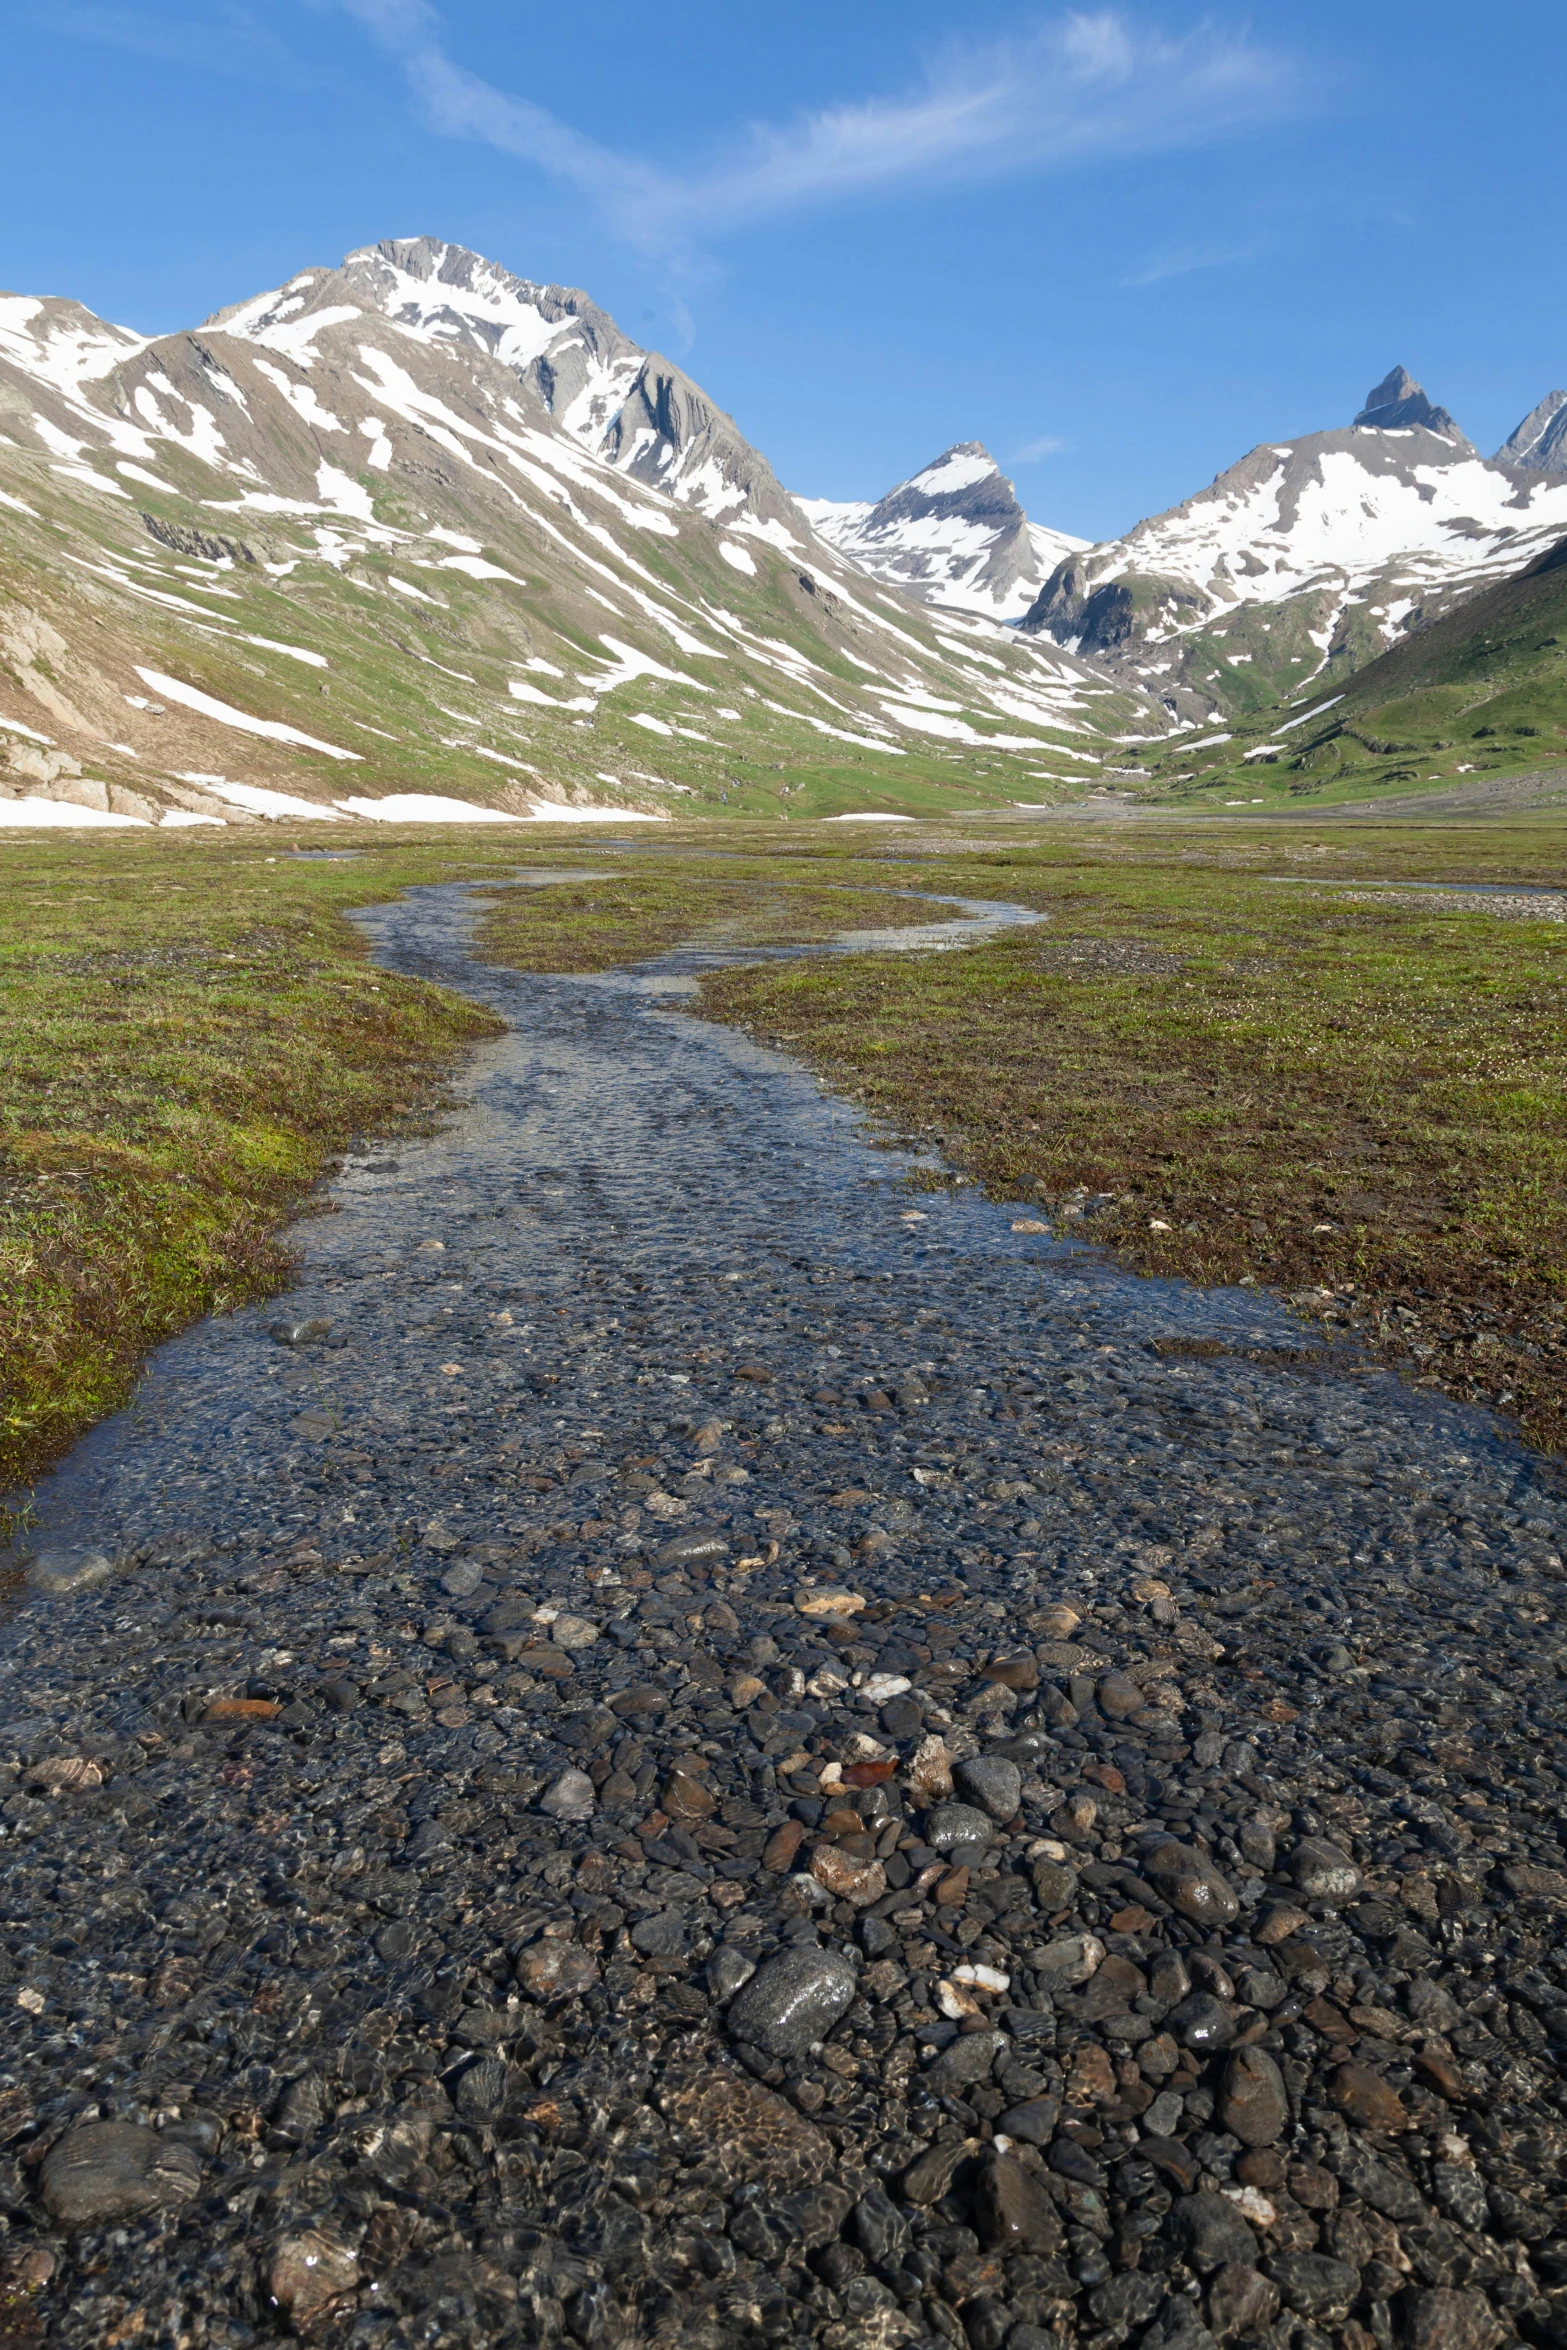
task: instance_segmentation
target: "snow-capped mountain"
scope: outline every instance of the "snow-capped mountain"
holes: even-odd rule
[[[462,248],[425,238],[387,242],[349,255],[339,269],[302,272],[281,289],[219,313],[206,325],[289,356],[311,349],[322,328],[365,316],[384,318],[419,342],[484,353],[510,370],[564,431],[606,464],[721,523],[784,521],[784,538],[799,539],[798,516],[765,460],[681,369],[634,343],[582,291],[524,280]]]
[[[1263,707],[1321,685],[1325,674],[1351,670],[1460,597],[1524,567],[1567,530],[1567,479],[1479,457],[1452,420],[1399,368],[1372,391],[1354,426],[1259,446],[1185,503],[1059,564],[1022,623],[1023,629],[1091,655],[1120,677],[1154,692],[1184,720]]]
[[[421,240],[377,245],[218,314],[197,329],[146,340],[62,300],[0,296],[0,819],[33,805],[132,820],[524,814],[541,805],[609,813],[717,803],[779,814],[820,806],[958,805],[1041,797],[1037,777],[1091,779],[1119,731],[1150,731],[1150,707],[1062,649],[967,615],[934,613],[864,576],[822,540],[729,418],[681,371],[632,343],[584,294],[515,277],[463,249]]]
[[[1567,473],[1567,391],[1557,389],[1550,392],[1522,421],[1496,453],[1496,461],[1503,464],[1557,473]]]
[[[928,602],[1011,622],[1021,617],[1056,564],[1086,543],[1029,521],[1010,482],[981,443],[959,443],[873,504],[797,498],[796,503],[818,532],[860,569]]]

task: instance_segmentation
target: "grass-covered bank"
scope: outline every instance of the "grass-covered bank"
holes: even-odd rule
[[[293,862],[271,833],[241,847],[211,840],[6,836],[0,962],[0,1493],[31,1480],[90,1425],[125,1402],[145,1351],[205,1312],[224,1309],[284,1286],[290,1273],[280,1229],[349,1138],[392,1131],[427,1111],[455,1048],[491,1029],[489,1017],[432,989],[374,971],[343,912],[441,864],[427,846],[339,865]]]
[[[819,941],[848,930],[909,925],[943,914],[895,892],[901,875],[881,882],[857,863],[839,876],[832,852],[820,860],[779,849],[773,856],[739,853],[722,859],[681,862],[677,847],[668,858],[638,860],[597,879],[500,896],[480,931],[481,951],[510,967],[552,972],[590,972],[637,962],[690,942],[716,948]]]
[[[1278,832],[1159,831],[1141,827],[1037,834],[996,857],[946,857],[915,868],[925,886],[1015,898],[1050,910],[1051,924],[957,956],[855,960],[721,972],[703,983],[702,1010],[785,1043],[898,1130],[921,1136],[997,1195],[1090,1210],[1080,1227],[1145,1271],[1211,1282],[1255,1281],[1303,1298],[1420,1379],[1517,1416],[1532,1441],[1554,1451],[1567,1442],[1567,931],[1560,922],[1469,910],[1463,898],[1378,892],[1376,877],[1553,881],[1561,872],[1559,827],[1313,836],[1314,870],[1342,873],[1347,889],[1300,888],[1270,876],[1284,855]]]

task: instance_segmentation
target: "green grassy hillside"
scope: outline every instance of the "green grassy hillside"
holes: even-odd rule
[[[1567,540],[1518,575],[1481,593],[1359,670],[1341,693],[1300,713],[1281,703],[1263,715],[1230,723],[1225,741],[1199,735],[1196,748],[1171,745],[1155,762],[1151,796],[1200,804],[1333,802],[1420,791],[1466,778],[1519,774],[1567,759]]]

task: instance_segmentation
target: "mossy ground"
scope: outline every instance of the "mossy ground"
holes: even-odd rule
[[[426,1112],[453,1048],[491,1030],[489,1017],[434,990],[373,970],[340,906],[387,890],[358,866],[269,862],[270,845],[237,849],[117,837],[101,845],[78,838],[5,842],[6,905],[0,974],[0,1493],[31,1479],[88,1426],[126,1401],[145,1351],[198,1316],[273,1292],[290,1278],[280,1229],[333,1157],[355,1135],[392,1131]],[[396,857],[365,860],[384,875]]]
[[[1567,930],[1558,920],[1508,918],[1398,883],[1555,884],[1562,872],[1560,825],[1286,828],[1274,825],[1050,827],[922,858],[903,834],[893,869],[904,886],[1031,904],[1052,920],[960,954],[859,957],[732,969],[704,981],[700,1009],[783,1043],[899,1133],[916,1136],[999,1197],[1072,1207],[1083,1193],[1105,1201],[1077,1227],[1148,1273],[1279,1287],[1423,1381],[1518,1417],[1532,1440],[1554,1450],[1567,1443]],[[711,933],[714,908],[749,888],[798,927],[823,906],[823,859],[843,882],[888,876],[889,855],[824,845],[759,861],[737,836],[735,859],[684,864],[674,841],[614,889],[624,927],[605,926],[606,897],[531,896],[484,939],[495,959],[587,969],[676,939]]]

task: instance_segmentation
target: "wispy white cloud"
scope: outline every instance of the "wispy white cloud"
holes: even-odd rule
[[[1064,451],[1068,445],[1064,439],[1053,435],[1042,435],[1029,440],[1013,453],[1010,462],[1020,464],[1037,462]]]
[[[1003,42],[949,44],[929,57],[917,82],[898,93],[824,106],[777,125],[753,124],[709,168],[684,177],[661,171],[584,137],[530,98],[510,95],[453,61],[441,17],[428,0],[338,0],[400,67],[433,129],[480,141],[533,165],[588,198],[634,245],[673,256],[737,223],[834,201],[1061,169],[1074,162],[1166,151],[1258,125],[1302,106],[1308,79],[1296,62],[1240,33],[1225,33],[1207,19],[1180,36],[1140,28],[1121,12],[1070,13]]]
[[[204,17],[167,16],[115,5],[72,5],[69,0],[52,0],[47,9],[35,9],[31,20],[39,29],[135,52],[156,59],[261,82],[301,88],[311,79],[287,47],[244,6],[220,3]]]
[[[446,50],[442,20],[427,0],[339,0],[344,12],[364,27],[381,48],[397,59],[432,128],[443,134],[478,141],[538,167],[550,177],[573,187],[617,218],[623,228],[633,227],[639,213],[663,205],[670,184],[660,175],[578,133],[531,100],[507,94],[454,62]]]
[[[1209,245],[1182,245],[1151,254],[1133,271],[1115,281],[1123,290],[1142,290],[1168,280],[1249,260],[1255,257],[1260,248],[1256,240],[1240,243]]]

